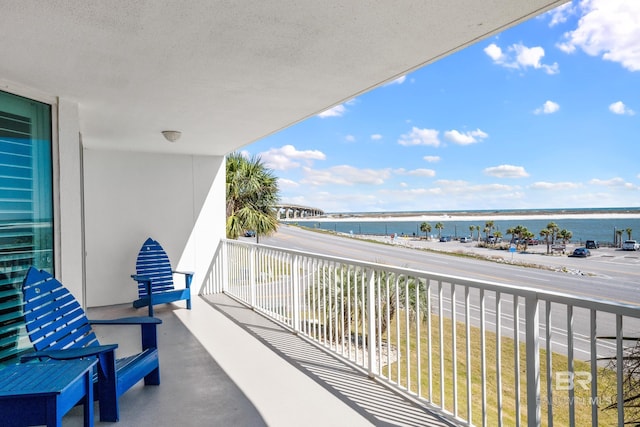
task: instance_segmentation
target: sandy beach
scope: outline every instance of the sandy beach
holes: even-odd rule
[[[282,219],[282,221],[297,222],[305,220],[310,221],[335,222],[368,222],[383,221],[390,222],[411,221],[422,222],[455,221],[521,220],[554,219],[640,219],[640,210],[635,212],[615,213],[598,212],[590,213],[561,213],[529,214],[511,214],[489,213],[467,214],[435,214],[417,215],[392,213],[388,214],[383,213],[377,214],[335,214],[304,218],[298,218]]]

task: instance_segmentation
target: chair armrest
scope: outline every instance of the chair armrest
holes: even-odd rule
[[[190,288],[190,287],[194,273],[194,272],[173,271],[171,271],[174,273],[179,274],[183,274],[185,277],[185,286],[186,288]]]
[[[153,279],[149,276],[134,274],[132,274],[131,276],[135,281],[140,282],[149,282]]]
[[[89,323],[93,325],[140,325],[141,329],[141,338],[143,351],[149,348],[158,348],[157,339],[157,325],[162,323],[162,320],[154,317],[128,317],[126,318],[103,320],[89,320]]]
[[[178,271],[174,270],[171,272],[178,274],[180,274],[192,276],[194,275],[194,272],[186,271]]]
[[[74,348],[59,350],[44,350],[23,355],[20,359],[23,362],[34,359],[41,358],[48,358],[58,360],[67,360],[83,358],[94,356],[99,356],[104,353],[113,352],[118,346],[118,344],[110,344],[108,345],[90,346],[82,348]]]
[[[156,324],[161,324],[162,320],[158,318],[152,317],[125,317],[127,318],[109,319],[103,320],[101,319],[89,320],[89,324],[102,325],[133,325]]]

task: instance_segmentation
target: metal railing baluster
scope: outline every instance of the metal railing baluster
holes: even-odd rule
[[[539,426],[544,412],[546,425],[563,424],[575,425],[585,421],[578,405],[589,399],[591,424],[596,425],[610,419],[602,410],[601,381],[615,390],[605,403],[613,403],[619,424],[625,421],[625,340],[623,325],[631,330],[640,329],[640,307],[529,288],[320,255],[244,242],[222,240],[203,279],[201,294],[224,292],[348,359],[377,377],[442,411],[465,424],[494,425],[509,423]],[[459,287],[464,288],[463,321],[458,312]],[[567,371],[554,372],[553,364],[561,359],[567,361]],[[555,395],[559,388],[553,380],[566,382],[568,392]],[[600,365],[600,357],[612,356],[611,369]],[[559,323],[553,311],[566,310],[566,328],[562,318]],[[511,325],[509,300],[513,303],[513,333],[504,333]],[[540,366],[541,346],[545,348],[545,376]],[[557,329],[568,335],[558,343],[553,341]],[[481,379],[472,378],[472,365],[481,369]],[[474,403],[472,391],[481,388],[481,401]],[[510,355],[507,345],[513,345],[513,363],[503,364]],[[465,388],[466,412],[460,399],[463,383]],[[492,349],[486,346],[495,337],[495,366]],[[493,308],[495,312],[495,330],[487,326],[492,320]],[[542,380],[545,384],[546,402],[541,397]],[[544,326],[539,318],[541,309],[545,309]],[[513,415],[511,405],[511,381],[513,381]],[[458,368],[458,363],[466,363],[465,372]],[[496,379],[495,390],[488,374]],[[614,337],[609,343],[601,340]]]

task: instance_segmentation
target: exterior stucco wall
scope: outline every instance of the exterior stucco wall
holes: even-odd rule
[[[224,201],[225,197],[224,158],[219,156],[202,156],[84,150],[85,231],[86,261],[86,300],[89,307],[132,302],[137,296],[136,284],[129,276],[135,272],[135,260],[141,245],[147,237],[153,237],[163,245],[175,269],[195,272],[191,291],[196,294],[220,239],[224,234],[225,221]]]
[[[58,99],[58,146],[57,155],[59,168],[57,176],[58,185],[57,218],[55,222],[56,232],[56,276],[82,304],[85,304],[83,285],[82,207],[81,156],[81,146],[79,132],[79,120],[78,107],[76,103],[65,99]]]

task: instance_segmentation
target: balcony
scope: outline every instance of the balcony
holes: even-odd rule
[[[120,426],[292,426],[369,426],[373,425],[434,426],[454,426],[422,405],[370,378],[355,366],[338,358],[226,295],[218,294],[194,299],[191,312],[171,305],[156,308],[155,315],[163,320],[159,333],[162,384],[158,387],[137,385],[120,399]],[[98,326],[96,330],[102,342],[119,342],[118,354],[133,353],[140,344],[137,326],[126,330]],[[144,314],[127,304],[88,309],[89,318],[111,318]],[[64,426],[82,426],[82,408],[73,409],[64,419]],[[113,426],[117,424],[99,422],[96,415],[96,425]]]
[[[506,285],[233,241],[222,241],[192,311],[161,306],[156,314],[164,320],[160,335],[162,386],[155,388],[138,386],[121,398],[121,425],[387,425],[622,425],[626,419],[622,403],[625,392],[623,360],[631,343],[627,340],[640,326],[638,307]],[[90,309],[90,318],[132,314],[128,305]],[[118,330],[118,339],[98,330],[102,342],[121,342],[120,352],[128,351]],[[80,423],[82,415],[73,412],[68,421]],[[136,329],[125,341],[137,344]]]

